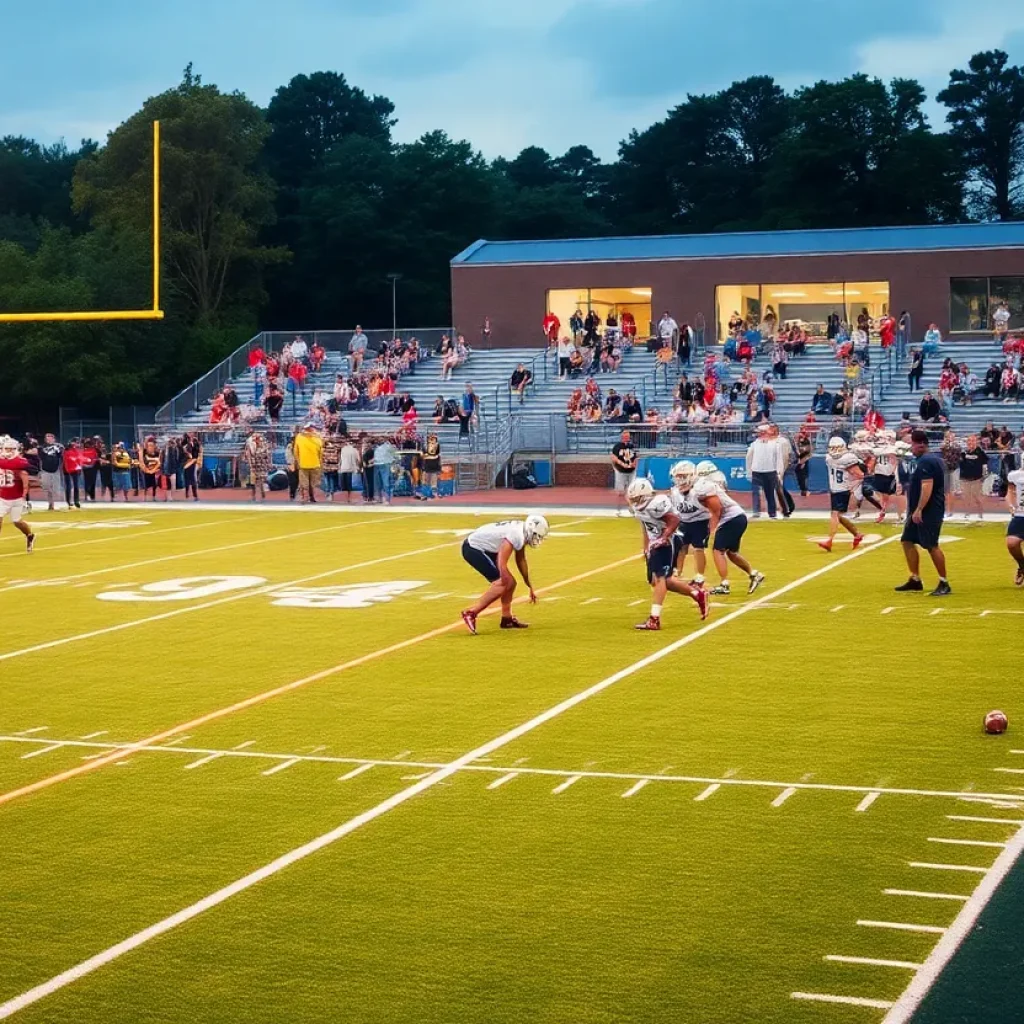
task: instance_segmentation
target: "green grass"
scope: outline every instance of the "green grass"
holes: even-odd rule
[[[910,860],[989,866],[996,850],[929,843],[930,836],[1006,841],[1015,827],[950,821],[947,814],[1024,816],[949,796],[884,794],[863,814],[854,810],[871,787],[1020,794],[1024,778],[992,771],[1015,763],[1013,736],[982,736],[981,714],[999,705],[1015,724],[1024,708],[995,652],[1022,610],[998,528],[949,525],[952,599],[891,593],[905,575],[897,544],[855,558],[693,641],[494,752],[489,760],[456,774],[336,843],[15,1015],[26,1022],[603,1021],[797,1022],[881,1021],[883,1010],[792,1001],[793,990],[896,1000],[911,971],[824,961],[828,954],[923,962],[938,936],[858,927],[859,918],[948,926],[960,903],[883,895],[885,887],[969,894],[982,875],[909,868]],[[486,618],[476,639],[459,627],[176,735],[177,751],[138,752],[0,805],[0,1004],[401,792],[419,777],[700,628],[692,603],[669,597],[662,634],[635,634],[649,599],[640,558],[635,524],[592,518],[530,555],[537,587],[564,583],[522,614],[532,629],[511,635]],[[25,559],[11,530],[0,534],[0,603],[10,624],[0,655],[120,625],[121,629],[0,660],[0,736],[46,726],[27,743],[0,739],[0,794],[77,767],[103,747],[65,747],[25,759],[48,739],[101,744],[140,740],[247,698],[453,623],[480,582],[459,558],[457,536],[427,532],[472,528],[480,517],[199,513],[136,509],[122,517],[147,524],[105,531],[105,514],[82,514],[97,530],[41,528],[37,555]],[[285,608],[258,587],[176,602],[107,602],[96,595],[179,577],[254,575],[271,587],[322,574],[309,587],[413,581],[424,585],[371,608]],[[814,547],[821,523],[756,524],[744,548],[770,580],[758,598],[837,560]],[[265,776],[281,760],[227,755],[185,771],[202,756],[243,745],[246,752],[314,757]],[[802,788],[779,807],[770,806],[786,784],[858,787],[858,791]],[[339,782],[361,759],[408,762],[381,766]],[[637,777],[663,774],[695,781],[652,781],[625,799]],[[714,609],[716,619],[748,602],[740,591]],[[584,776],[557,795],[551,791],[577,772]],[[504,769],[521,773],[495,790]],[[708,780],[723,786],[701,802]]]

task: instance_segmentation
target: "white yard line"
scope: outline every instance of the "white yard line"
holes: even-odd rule
[[[967,846],[989,848],[1004,849],[1007,844],[1003,842],[985,841],[936,837],[928,837],[927,841],[939,844]]]
[[[125,954],[172,930],[327,847],[446,780],[462,769],[506,746],[625,679],[629,678],[757,608],[761,601],[777,598],[895,541],[895,536],[837,559],[783,586],[777,591],[743,605],[732,612],[702,626],[562,701],[516,727],[473,749],[358,815],[170,916],[138,932],[0,1005],[0,1019],[4,1019],[84,977]]]
[[[1024,774],[1024,768],[1015,768],[997,767],[991,770],[998,772],[1010,774]]]
[[[923,964],[915,962],[842,955],[827,955],[822,958],[826,961],[874,966],[880,966],[918,970]]]
[[[556,786],[551,791],[553,795],[557,795],[566,791],[571,786],[580,780],[583,777],[579,775],[570,776],[570,777],[563,782]]]
[[[338,781],[346,781],[352,779],[369,770],[375,766],[374,762],[360,764],[355,768],[339,777]]]
[[[594,597],[585,600],[581,602],[581,606],[587,606],[601,601],[603,599],[600,597]]]
[[[282,771],[298,763],[303,759],[300,758],[291,758],[276,765],[260,773],[264,776],[270,776]]]
[[[975,926],[981,914],[1024,850],[1024,828],[1021,828],[1000,854],[953,922],[927,958],[921,970],[917,973],[884,1020],[883,1024],[907,1024],[916,1012],[922,1001],[967,936]]]
[[[895,606],[889,606],[881,610],[880,614],[885,615],[889,614],[895,610]]]
[[[881,1009],[889,1009],[894,1005],[891,1001],[885,1000],[817,993],[792,992],[791,997],[798,1000],[823,1002]]]
[[[238,751],[243,750],[255,745],[256,740],[248,740],[235,746],[232,750]]]
[[[793,787],[788,787],[771,802],[771,807],[780,807],[798,791]]]
[[[1024,825],[1024,819],[1016,819],[994,818],[979,816],[947,815],[947,819],[957,821],[984,823],[990,823],[1004,825]]]
[[[622,798],[629,798],[633,796],[646,786],[649,782],[649,780],[641,779],[628,789],[621,794]]]
[[[841,604],[830,609],[831,613],[836,613],[842,611],[846,606]]]
[[[227,755],[219,752],[216,752],[189,763],[184,766],[184,770],[190,770],[195,769]]]
[[[872,792],[868,793],[855,809],[858,812],[865,812],[877,799],[880,794],[877,790]]]
[[[62,748],[64,744],[60,742],[56,742],[21,755],[21,759],[30,759]]]
[[[517,772],[509,772],[488,784],[487,789],[492,790],[496,789],[515,779],[520,774]]]
[[[922,862],[909,862],[909,866],[917,868],[975,873],[985,874],[989,870],[988,868],[965,865],[960,865],[940,863]]]
[[[712,783],[694,798],[695,802],[702,802],[706,800],[721,788],[721,783]]]
[[[24,730],[14,734],[17,737],[25,737],[46,731],[50,728],[47,726],[41,726]]]
[[[944,927],[898,922],[891,922],[868,920],[859,920],[855,923],[859,926],[931,934],[944,934],[946,930]]]
[[[106,730],[103,730],[87,734],[81,737],[82,740],[89,740],[94,739],[107,734],[109,732]]]
[[[896,889],[888,888],[883,890],[883,894],[922,898],[958,901],[966,902],[969,898],[967,895],[961,895],[912,890]]]

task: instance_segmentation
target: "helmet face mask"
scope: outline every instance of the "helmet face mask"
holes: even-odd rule
[[[527,517],[524,526],[524,533],[528,546],[537,548],[549,533],[549,525],[545,517],[535,514]]]
[[[634,509],[641,510],[645,508],[650,503],[654,496],[654,488],[648,480],[641,478],[633,481],[628,487],[626,496],[628,504]]]
[[[844,454],[848,449],[846,441],[840,437],[831,437],[828,443],[828,453],[834,457]]]
[[[697,475],[697,468],[691,461],[685,460],[675,464],[672,468],[671,475],[678,489],[683,493],[688,492],[692,487]]]
[[[696,465],[695,469],[697,477],[709,477],[718,471],[717,465],[713,462],[709,460],[704,460]]]
[[[7,435],[2,435],[0,438],[0,458],[9,459],[17,458],[20,453],[21,446],[15,439]]]

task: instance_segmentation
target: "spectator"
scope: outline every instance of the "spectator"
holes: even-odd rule
[[[280,357],[275,353],[271,353],[266,360],[266,371],[268,382],[272,382],[277,380],[282,372],[281,361]]]
[[[275,424],[279,423],[281,411],[284,400],[284,395],[279,386],[274,380],[270,382],[264,403],[270,423]]]
[[[321,468],[322,472],[321,487],[322,492],[329,502],[333,503],[334,496],[339,490],[339,462],[341,445],[337,434],[331,434],[324,438],[321,454]]]
[[[852,333],[852,348],[853,354],[861,365],[865,367],[870,367],[870,350],[869,335],[867,331],[860,327]]]
[[[973,405],[973,400],[974,396],[980,388],[980,383],[977,375],[970,371],[969,367],[965,363],[960,367],[957,381],[956,392],[964,405],[969,406]]]
[[[98,473],[98,453],[95,438],[88,438],[83,443],[79,457],[83,476],[85,496],[91,502],[95,501],[96,482]]]
[[[733,311],[733,312],[728,322],[728,330],[731,335],[734,335],[741,330],[744,324],[743,318],[739,315],[738,311]]]
[[[831,412],[833,416],[848,417],[852,414],[852,394],[849,389],[848,385],[844,383],[833,397],[832,408]]]
[[[603,418],[607,421],[618,422],[622,417],[622,399],[614,389],[609,389],[605,402],[603,413]]]
[[[359,454],[364,503],[371,504],[375,502],[376,498],[375,490],[376,478],[374,458],[375,458],[375,446],[372,439],[364,434],[360,436]]]
[[[267,376],[266,366],[262,362],[258,362],[252,367],[253,381],[253,405],[262,405]]]
[[[177,488],[177,480],[182,464],[181,451],[177,437],[169,437],[166,441],[161,452],[161,465],[160,469],[161,483],[164,493],[164,501],[175,500]]]
[[[316,434],[312,423],[307,422],[301,431],[294,436],[293,444],[296,468],[298,476],[298,490],[302,504],[316,503],[315,489],[320,483],[322,459],[323,440]]]
[[[784,346],[781,342],[777,341],[774,345],[772,351],[772,372],[781,379],[785,380],[786,378],[789,355]]]
[[[919,413],[920,419],[924,422],[938,422],[941,412],[941,407],[930,391],[926,391],[919,407]]]
[[[379,500],[388,505],[392,504],[393,486],[394,477],[392,470],[397,457],[397,449],[389,438],[383,438],[374,450],[374,462],[376,481],[376,492],[379,496]]]
[[[627,422],[640,422],[643,418],[643,410],[641,405],[634,392],[630,391],[626,396],[622,408],[622,414]]]
[[[813,439],[817,434],[820,429],[816,416],[813,412],[807,413],[801,426],[801,428],[807,435]]]
[[[292,398],[292,415],[297,417],[297,397],[300,393],[305,400],[305,384],[308,372],[304,363],[294,360],[290,365],[287,374],[287,388]]]
[[[584,321],[584,335],[582,341],[583,346],[593,347],[597,345],[599,332],[601,327],[600,315],[592,308],[588,313]]]
[[[346,502],[351,504],[354,477],[361,473],[361,463],[358,451],[349,438],[342,438],[342,444],[339,455],[339,478],[340,490],[346,491]]]
[[[533,372],[526,368],[525,364],[520,362],[512,374],[510,380],[510,390],[512,395],[517,395],[521,406],[524,402],[525,390],[533,381]]]
[[[150,493],[154,502],[157,497],[157,492],[162,462],[161,454],[154,436],[148,436],[138,451],[139,470],[142,475],[142,484],[143,500]]]
[[[986,373],[982,392],[984,397],[998,398],[1001,386],[1002,371],[998,364],[992,363]]]
[[[864,427],[868,432],[873,434],[885,429],[885,419],[881,411],[876,408],[869,406],[866,414],[864,418]]]
[[[435,424],[440,424],[445,422],[446,403],[443,395],[438,395],[435,399],[435,401],[432,413],[432,418]]]
[[[618,372],[620,366],[622,361],[622,353],[613,340],[609,339],[602,343],[600,347],[598,360],[600,372]]]
[[[636,477],[637,465],[637,456],[636,449],[633,444],[630,431],[626,430],[621,433],[620,439],[612,448],[610,456],[614,474],[614,484],[618,497],[618,506],[620,513],[625,513],[626,492]]]
[[[883,349],[887,349],[894,344],[897,324],[895,319],[890,313],[885,313],[880,319],[878,323],[880,342]]]
[[[557,341],[559,334],[561,324],[559,318],[554,313],[549,311],[544,317],[542,321],[542,329],[545,337],[549,344]]]
[[[478,424],[480,407],[480,400],[478,395],[474,391],[472,383],[467,382],[461,399],[461,403],[463,412],[469,419],[471,427],[475,428]]]
[[[1000,394],[1004,405],[1016,402],[1019,394],[1020,375],[1010,362],[1007,362],[1001,373],[1000,382]]]
[[[1011,315],[1007,305],[1005,301],[1000,301],[995,310],[992,316],[995,339],[1000,342],[1004,341],[1006,336]]]
[[[961,491],[965,506],[965,517],[969,518],[971,511],[975,511],[979,520],[984,519],[982,499],[982,484],[988,472],[987,454],[980,444],[977,436],[972,434],[967,437],[965,446],[960,456],[959,470]]]
[[[805,497],[808,495],[808,482],[809,466],[813,453],[813,440],[808,431],[807,424],[802,424],[799,429],[795,440],[796,460],[794,468],[797,481],[801,495]]]
[[[299,489],[299,476],[296,457],[295,443],[301,429],[297,424],[285,447],[285,470],[288,481],[289,495],[289,501],[294,501]]]
[[[916,390],[921,390],[921,383],[924,372],[924,353],[919,349],[915,347],[911,347],[910,352],[910,366],[908,372],[908,389],[912,393]]]
[[[581,310],[578,307],[569,319],[569,325],[570,331],[573,341],[580,342],[584,328],[584,318]]]
[[[111,453],[112,493],[115,498],[118,491],[122,493],[125,502],[129,501],[129,490],[131,486],[131,476],[132,458],[130,453],[123,442],[116,442]]]
[[[637,333],[637,327],[634,314],[628,310],[623,310],[621,317],[621,337],[625,339],[625,343],[628,347],[632,345]]]
[[[64,483],[62,478],[63,462],[65,449],[53,433],[46,433],[44,437],[44,443],[39,449],[40,471],[40,484],[44,497],[47,501],[49,511],[54,511],[56,501],[60,500],[64,492]]]
[[[309,355],[312,371],[316,373],[320,371],[326,355],[324,348],[320,345],[318,341],[314,341],[314,343],[310,350]]]
[[[831,415],[832,411],[833,399],[831,394],[825,390],[824,386],[819,383],[813,396],[812,395],[811,412],[817,415]]]
[[[308,345],[302,336],[296,336],[290,347],[291,361],[300,363],[308,369],[309,357]]]
[[[853,392],[853,411],[854,415],[862,415],[868,412],[870,405],[870,390],[866,384],[862,382],[856,385]]]
[[[673,319],[668,310],[666,310],[659,321],[657,329],[659,338],[662,346],[668,346],[674,349],[679,333],[679,328],[677,322]]]
[[[963,452],[960,444],[954,431],[950,429],[945,432],[940,451],[940,455],[944,465],[945,501],[946,517],[953,515],[954,492],[959,490],[960,476],[960,468]]]
[[[368,346],[368,339],[361,326],[357,324],[348,344],[349,369],[352,374],[360,371]]]
[[[455,369],[463,365],[468,358],[469,354],[469,350],[462,335],[459,335],[455,344],[449,353],[442,361],[442,380],[450,380]]]
[[[585,368],[585,362],[582,350],[574,345],[570,351],[569,362],[569,375],[574,378],[578,378]]]
[[[929,326],[924,336],[924,350],[925,354],[932,355],[937,353],[942,340],[942,335],[934,321]]]
[[[427,438],[422,457],[423,483],[421,494],[425,501],[432,498],[440,498],[440,493],[438,487],[438,482],[441,469],[441,448],[436,434],[430,434]]]
[[[678,356],[681,364],[688,366],[691,365],[692,353],[695,337],[693,329],[687,322],[680,326],[679,333]]]
[[[766,423],[758,427],[757,439],[749,445],[746,455],[746,468],[748,477],[751,481],[753,508],[753,516],[757,519],[761,514],[760,492],[764,492],[769,519],[777,519],[776,497],[781,469],[781,455],[780,448],[771,437],[770,428]]]
[[[182,459],[182,472],[186,501],[192,495],[194,501],[198,501],[198,479],[202,464],[203,447],[198,435],[191,433],[185,433],[182,437],[180,443]]]
[[[249,467],[249,479],[253,502],[264,502],[266,495],[266,482],[271,466],[271,449],[264,434],[255,431],[247,438],[244,448],[245,459]]]

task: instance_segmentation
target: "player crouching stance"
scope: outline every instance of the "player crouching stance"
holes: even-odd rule
[[[462,547],[463,558],[489,582],[490,586],[474,606],[462,612],[462,619],[471,633],[477,634],[477,617],[496,600],[501,602],[500,629],[523,629],[528,627],[512,614],[511,607],[517,583],[508,566],[509,559],[514,555],[516,564],[529,592],[530,603],[537,603],[530,578],[525,547],[537,547],[549,533],[549,526],[546,519],[539,515],[529,515],[525,521],[513,520],[503,521],[480,527],[466,538]]]
[[[668,590],[690,597],[697,603],[702,621],[708,617],[710,604],[707,593],[702,587],[690,585],[673,576],[677,551],[675,537],[680,522],[668,495],[656,495],[652,485],[647,479],[636,479],[627,488],[627,501],[633,515],[641,522],[648,581],[652,588],[652,603],[650,615],[646,622],[634,627],[640,630],[656,631],[661,629],[661,613]]]
[[[1016,469],[1009,473],[1007,479],[1007,499],[1011,513],[1011,519],[1007,529],[1006,540],[1007,549],[1017,564],[1015,583],[1018,587],[1024,586],[1024,530],[1024,469]]]
[[[857,548],[863,542],[863,536],[847,516],[853,485],[863,479],[863,471],[858,456],[849,451],[846,441],[840,437],[833,437],[829,440],[826,458],[831,504],[831,512],[829,536],[827,541],[819,542],[820,547],[830,552],[840,525],[853,536],[853,547]]]
[[[35,536],[28,524],[24,522],[22,516],[31,509],[27,501],[29,490],[28,470],[29,462],[22,457],[19,443],[9,436],[5,435],[0,438],[0,528],[4,518],[9,516],[12,523],[26,538],[26,550],[30,555],[33,551]]]

